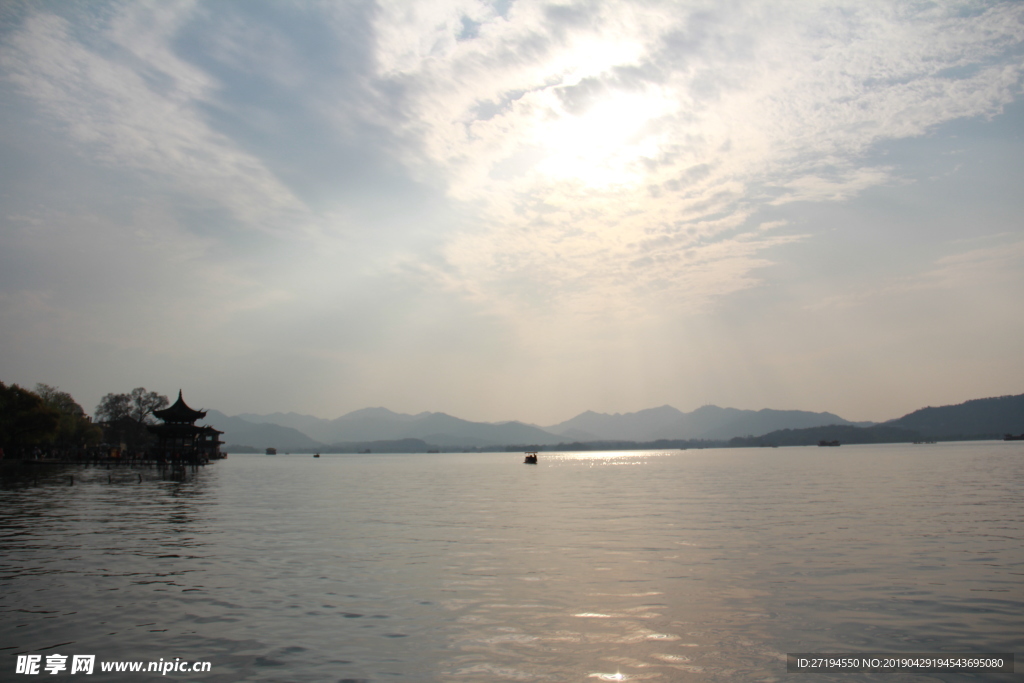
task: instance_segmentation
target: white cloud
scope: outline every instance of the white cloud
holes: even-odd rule
[[[908,3],[743,3],[739,5],[605,2],[559,7],[518,1],[505,17],[491,15],[477,3],[430,3],[412,11],[388,11],[378,19],[380,78],[403,82],[411,99],[410,124],[423,139],[422,158],[415,161],[446,173],[452,196],[483,208],[484,223],[449,246],[447,256],[477,293],[500,299],[514,280],[528,279],[567,294],[566,308],[578,308],[588,292],[591,307],[633,303],[663,286],[684,301],[751,285],[751,270],[763,264],[750,253],[779,242],[727,239],[724,232],[757,230],[744,221],[761,206],[796,201],[843,201],[890,178],[891,168],[865,166],[864,155],[879,141],[919,135],[953,118],[993,115],[1020,93],[1023,65],[1009,55],[1024,42],[1024,5],[1006,2],[968,12],[951,3],[922,7]],[[721,264],[720,278],[693,277],[685,255],[698,252],[703,262]],[[458,40],[461,15],[482,23],[473,39]],[[624,276],[621,264],[644,256],[648,269],[640,277]],[[692,240],[673,237],[688,229]],[[652,241],[651,233],[674,238]]]
[[[1012,309],[1024,293],[1024,241],[1013,235],[998,234],[969,240],[956,240],[944,246],[945,255],[936,258],[918,272],[889,277],[869,288],[862,288],[822,298],[806,305],[807,310],[818,312],[859,309],[868,310],[899,302],[912,302],[916,306],[933,306],[938,302],[950,305],[954,299],[970,299],[974,302],[969,306],[976,314],[982,307],[997,315],[999,311]]]
[[[878,154],[893,139],[923,136],[909,156],[931,159],[927,135],[952,119],[992,117],[1021,95],[1024,7],[1021,3],[768,2],[593,1],[556,5],[537,1],[399,0],[374,3],[127,3],[30,6],[0,41],[0,70],[13,101],[5,108],[0,143],[19,138],[11,164],[28,197],[6,195],[2,258],[30,273],[6,267],[0,306],[4,333],[38,369],[74,352],[116,368],[130,355],[138,368],[162,366],[256,394],[252,366],[266,363],[279,394],[311,403],[342,406],[337,383],[354,382],[351,394],[410,409],[446,409],[410,394],[410,385],[435,387],[430,399],[466,407],[526,405],[543,382],[561,384],[545,410],[636,409],[679,396],[682,377],[707,388],[709,401],[731,400],[713,392],[728,384],[739,397],[757,372],[781,386],[794,374],[776,367],[801,368],[816,353],[841,366],[863,343],[848,336],[850,310],[870,337],[901,343],[905,313],[926,302],[936,310],[955,294],[1000,308],[1019,290],[1020,240],[1006,239],[1002,248],[936,242],[972,228],[945,214],[940,231],[923,206],[944,206],[906,175],[906,156]],[[991,230],[1012,230],[1017,207],[992,189]],[[881,195],[899,205],[879,220],[866,204]],[[836,334],[824,334],[818,318],[834,308]],[[809,368],[800,391],[825,392]],[[838,293],[842,296],[810,311],[801,304]],[[960,179],[983,157],[965,152]],[[591,379],[626,357],[614,378]],[[774,328],[775,346],[761,343],[765,327]],[[963,217],[983,213],[968,198]],[[589,405],[598,386],[608,402]],[[846,258],[851,244],[868,263]],[[812,332],[794,346],[793,329]],[[893,250],[875,259],[881,240]]]
[[[982,247],[945,256],[937,260],[933,269],[926,273],[919,287],[938,288],[953,290],[969,288],[976,288],[988,291],[1003,291],[1010,299],[1017,300],[1018,295],[1024,293],[1024,240],[1011,243]]]
[[[31,15],[0,51],[0,63],[7,75],[95,159],[112,166],[156,173],[182,191],[227,208],[246,227],[275,231],[292,228],[304,218],[305,208],[259,161],[207,126],[198,108],[213,97],[218,85],[207,74],[177,57],[170,43],[193,3],[126,5],[108,26],[97,26],[89,44],[77,39],[75,27],[65,18],[40,12]]]
[[[333,102],[335,125],[345,128],[356,117],[404,122],[404,162],[424,178],[441,176],[451,197],[470,207],[472,227],[442,246],[447,263],[436,275],[448,287],[516,310],[543,309],[553,314],[612,306],[630,307],[663,291],[686,307],[755,283],[752,272],[764,262],[755,255],[783,239],[759,234],[753,216],[762,207],[796,201],[843,201],[890,178],[891,168],[864,165],[864,153],[881,140],[917,135],[953,118],[993,114],[1020,92],[1022,64],[1005,56],[1024,42],[1024,7],[1010,2],[963,14],[953,5],[856,4],[747,2],[739,5],[607,2],[558,6],[521,0],[500,16],[490,4],[469,0],[382,3],[375,17],[376,72],[364,76],[381,93],[394,89],[402,97],[368,96],[338,97],[305,91],[308,107]],[[29,18],[0,51],[5,73],[91,152],[108,164],[160,174],[183,191],[228,209],[240,224],[282,234],[307,233],[328,240],[337,218],[313,214],[261,159],[210,127],[202,107],[219,106],[220,82],[181,55],[173,40],[199,12],[193,2],[125,4],[107,23],[97,23],[86,41],[66,19],[40,11]],[[280,56],[268,62],[273,82],[302,81],[290,37],[231,23],[208,50],[241,69],[263,44]],[[697,262],[721,268],[718,278],[694,275]]]

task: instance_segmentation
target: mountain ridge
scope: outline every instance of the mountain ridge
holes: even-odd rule
[[[546,427],[528,424],[515,420],[495,422],[473,422],[438,412],[424,412],[414,415],[397,413],[381,407],[360,409],[331,420],[295,413],[241,414],[233,418],[255,424],[274,425],[299,432],[320,446],[388,440],[421,439],[440,447],[463,448],[516,444],[531,445],[550,445],[567,441],[625,441],[648,442],[667,439],[725,439],[786,428],[796,428],[834,423],[854,424],[830,413],[811,413],[807,411],[743,410],[707,405],[687,414],[669,405],[629,413],[606,414],[588,410],[565,422]],[[289,436],[295,441],[294,433],[274,432],[277,442]],[[225,435],[225,441],[245,446],[232,435]],[[241,424],[232,423],[236,431],[245,432]]]
[[[935,407],[930,406],[919,409],[901,417],[884,423],[888,426],[918,431],[922,434],[931,437],[947,437],[977,435],[983,435],[997,437],[1009,433],[1017,434],[1024,433],[1024,394],[973,399],[957,404]]]
[[[866,426],[874,423],[854,423],[832,413],[789,410],[763,409],[756,411],[705,405],[689,413],[684,413],[670,406],[665,406],[624,414],[605,414],[588,411],[559,424],[545,427],[547,431],[565,436],[580,437],[591,437],[595,440],[619,440],[652,441],[663,439],[695,439],[726,440],[733,437],[755,435],[783,429],[793,429],[823,426],[832,424]]]
[[[706,405],[686,413],[668,405],[627,413],[600,413],[589,410],[556,425],[538,426],[517,421],[473,422],[438,412],[422,412],[412,416],[380,407],[359,409],[331,420],[291,412],[262,415],[247,413],[232,417],[211,410],[207,420],[225,432],[224,442],[261,448],[269,446],[288,449],[347,447],[352,444],[417,439],[436,447],[453,449],[522,445],[547,446],[571,442],[650,442],[670,440],[699,440],[727,442],[731,439],[749,439],[783,431],[819,429],[825,427],[856,429],[883,426],[932,437],[979,435],[988,437],[1024,432],[1024,394],[970,400],[960,404],[923,408],[882,423],[848,421],[833,413],[775,409],[747,410]]]

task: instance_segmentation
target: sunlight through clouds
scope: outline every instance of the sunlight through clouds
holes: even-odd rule
[[[746,219],[760,207],[798,201],[841,201],[889,179],[890,168],[863,164],[863,155],[878,141],[920,134],[946,119],[992,113],[1020,91],[1021,65],[994,60],[1022,38],[1020,6],[1004,5],[965,14],[950,8],[870,3],[844,8],[829,3],[748,3],[726,9],[716,5],[612,2],[558,7],[520,2],[500,16],[481,4],[430,5],[432,12],[386,13],[378,25],[381,34],[434,36],[429,48],[395,51],[401,40],[384,40],[380,52],[381,76],[407,82],[426,162],[448,175],[452,196],[481,205],[486,222],[450,244],[445,254],[477,293],[492,288],[504,298],[518,275],[572,293],[553,311],[579,311],[589,293],[595,307],[651,305],[665,289],[678,301],[703,301],[753,284],[752,273],[765,262],[755,254],[798,236],[765,237]],[[460,11],[479,24],[472,38],[458,39]],[[692,277],[692,263],[721,268],[718,278]],[[623,262],[644,263],[643,272],[623,273]]]
[[[537,165],[538,172],[555,182],[563,180],[577,180],[586,188],[600,189],[643,182],[642,161],[655,159],[660,151],[660,142],[654,132],[644,130],[646,123],[671,111],[671,104],[655,94],[620,93],[601,98],[578,114],[553,110],[550,121],[540,122],[534,142],[548,155]]]
[[[110,1],[12,4],[0,16],[0,149],[5,155],[0,242],[0,316],[1,361],[47,383],[56,356],[71,373],[77,339],[92,350],[83,375],[135,358],[123,373],[159,367],[168,378],[203,366],[208,384],[256,386],[251,367],[265,368],[268,386],[299,401],[358,409],[368,400],[400,410],[447,410],[478,418],[565,419],[551,411],[592,409],[637,410],[691,391],[695,401],[764,403],[827,393],[813,376],[848,369],[855,384],[873,363],[849,358],[857,347],[895,353],[908,378],[929,376],[933,368],[896,344],[924,340],[961,359],[964,345],[939,330],[935,311],[954,299],[976,324],[1010,306],[1021,294],[1019,125],[1024,87],[1024,3],[996,0],[809,2],[441,0],[275,3]],[[439,403],[414,405],[409,386],[435,386]],[[1000,361],[964,360],[964,367],[1013,366],[1001,350]],[[1003,315],[1003,338],[1016,340],[1019,324]],[[537,415],[508,414],[523,405]],[[905,312],[932,309],[931,319]]]

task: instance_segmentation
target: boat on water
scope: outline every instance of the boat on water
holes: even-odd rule
[[[270,447],[266,448],[265,453],[267,455],[274,455],[278,454],[276,448],[275,448]]]
[[[1004,436],[1004,441],[1024,441],[1024,433],[1018,434],[1020,435],[1006,434]]]
[[[524,460],[524,464],[537,464],[537,451],[527,452]]]
[[[827,441],[829,440],[820,440],[818,444],[819,447],[837,447],[841,445],[838,440]]]
[[[319,453],[316,453],[312,456],[315,458],[319,458],[321,457]]]

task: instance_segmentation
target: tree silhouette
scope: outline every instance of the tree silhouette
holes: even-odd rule
[[[9,449],[13,454],[27,447],[52,441],[56,436],[59,420],[59,413],[47,405],[40,396],[15,384],[7,387],[0,381],[0,448]]]
[[[156,392],[147,391],[144,387],[137,387],[129,393],[115,394],[110,392],[102,398],[95,411],[97,420],[112,422],[126,418],[130,418],[139,424],[154,424],[158,421],[152,416],[152,412],[163,408],[170,404],[167,397]]]
[[[102,440],[102,432],[85,413],[83,409],[73,398],[69,393],[61,391],[57,388],[39,382],[35,388],[35,393],[41,397],[45,405],[58,413],[58,424],[54,440],[57,444],[67,446],[75,446],[90,445],[98,443]]]

